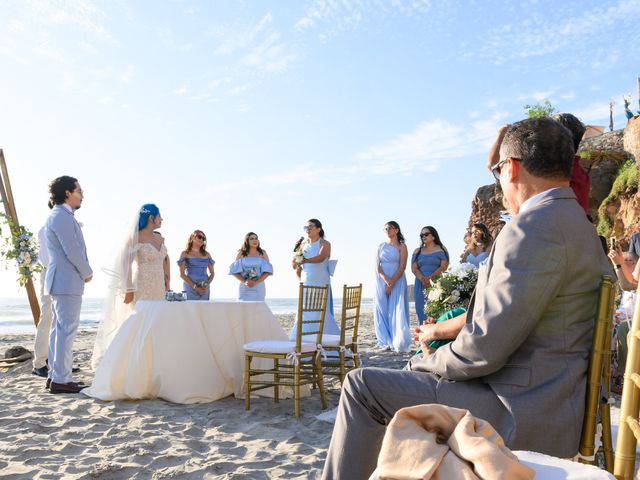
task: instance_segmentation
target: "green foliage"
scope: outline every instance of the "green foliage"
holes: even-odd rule
[[[640,173],[634,161],[630,160],[623,164],[619,171],[609,194],[602,202],[598,210],[599,218],[597,229],[598,233],[603,236],[609,237],[613,226],[606,215],[606,206],[614,199],[624,194],[636,192],[640,183]]]
[[[555,113],[556,109],[549,100],[545,99],[543,103],[537,103],[532,105],[528,104],[524,105],[524,109],[526,113],[528,118],[535,118],[548,117]]]

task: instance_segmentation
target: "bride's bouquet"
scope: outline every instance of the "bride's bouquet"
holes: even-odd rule
[[[464,263],[459,265],[449,268],[434,280],[431,287],[424,290],[425,302],[424,313],[431,317],[437,318],[447,311],[456,308],[467,308],[472,294],[476,286],[478,278],[478,269],[474,264]]]

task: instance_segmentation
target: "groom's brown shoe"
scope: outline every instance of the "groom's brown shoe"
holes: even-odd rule
[[[76,383],[78,382],[61,383],[51,382],[49,391],[54,394],[63,393],[78,393],[82,390],[88,387],[87,385]]]

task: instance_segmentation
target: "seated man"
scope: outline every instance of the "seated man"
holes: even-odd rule
[[[506,128],[500,151],[500,160],[492,166],[492,171],[499,180],[513,217],[499,234],[485,266],[480,269],[476,293],[469,307],[465,325],[455,340],[412,364],[412,372],[365,367],[351,371],[344,382],[336,422],[323,473],[325,479],[366,479],[375,468],[386,425],[398,409],[419,404],[436,403],[469,410],[473,415],[489,421],[511,449],[525,449],[570,458],[578,449],[584,410],[587,367],[599,287],[601,276],[613,274],[593,227],[588,221],[569,186],[574,150],[571,133],[559,123],[547,118],[523,120]]]

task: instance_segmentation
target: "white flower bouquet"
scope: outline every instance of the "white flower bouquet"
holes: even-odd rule
[[[42,266],[38,262],[38,245],[32,233],[22,225],[14,226],[10,218],[2,215],[4,221],[9,227],[10,235],[4,237],[0,252],[0,256],[7,264],[13,261],[17,267],[18,271],[18,284],[23,287],[34,274],[42,271]]]
[[[439,276],[432,282],[432,286],[424,290],[425,299],[426,299],[424,311],[429,317],[437,318],[447,311],[456,308],[467,308],[472,294],[476,286],[478,277],[478,269],[474,264],[464,263],[450,268]]]
[[[251,268],[248,272],[244,273],[243,277],[247,280],[257,281],[259,278],[259,276],[256,271],[255,268]]]

